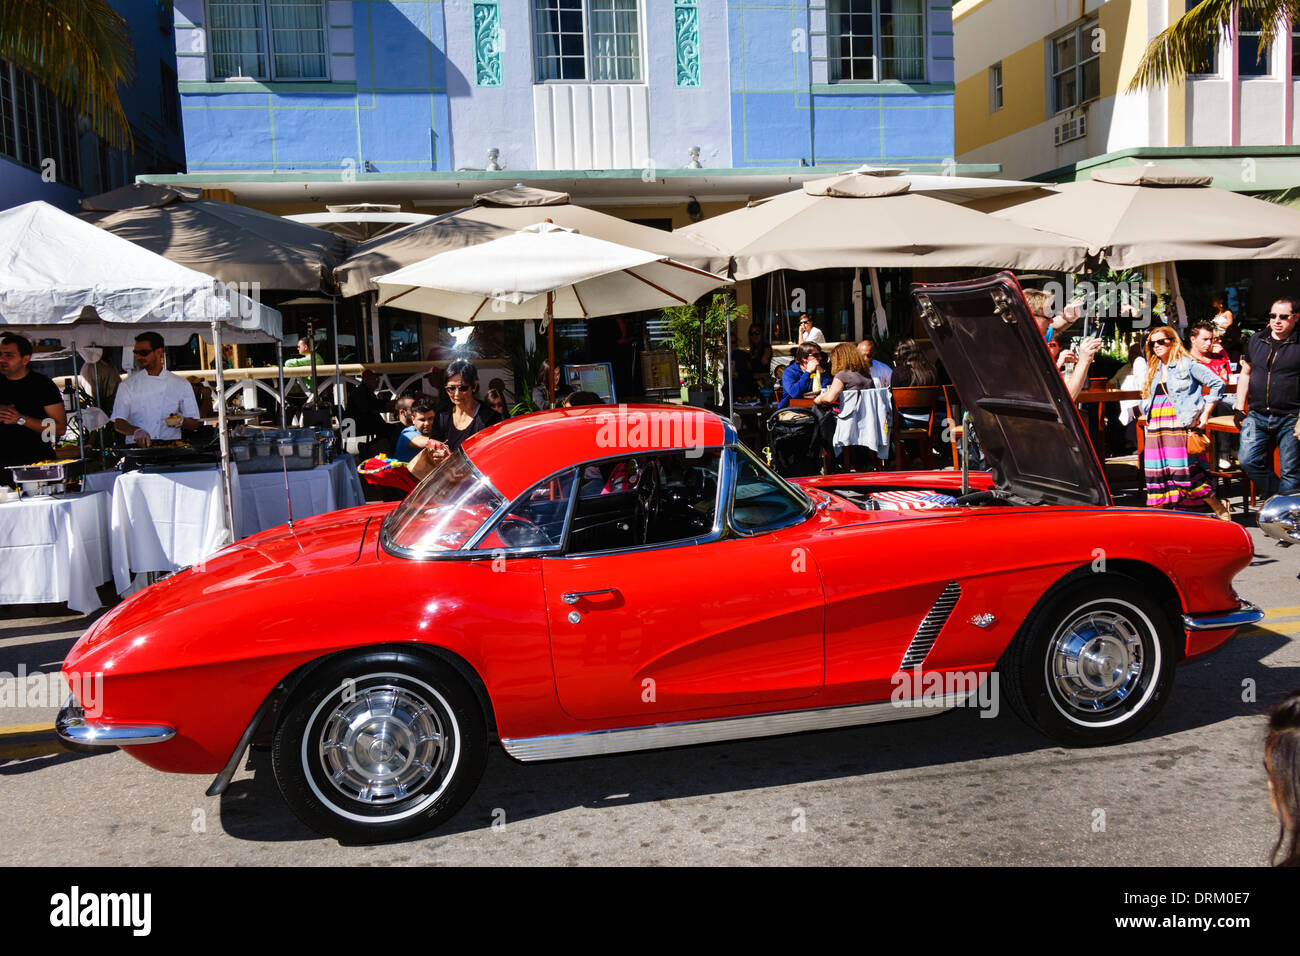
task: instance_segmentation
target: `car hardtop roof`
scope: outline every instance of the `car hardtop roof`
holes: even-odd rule
[[[661,404],[622,404],[573,407],[536,412],[509,418],[467,439],[462,447],[477,469],[510,500],[541,480],[569,466],[596,459],[656,451],[724,446],[729,439],[725,421],[714,412],[690,406]]]

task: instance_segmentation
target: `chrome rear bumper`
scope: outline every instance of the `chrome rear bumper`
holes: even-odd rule
[[[1264,611],[1250,602],[1239,598],[1237,610],[1205,614],[1182,614],[1183,627],[1189,631],[1207,631],[1234,628],[1256,623],[1265,617]]]
[[[164,742],[175,736],[175,729],[165,725],[131,724],[109,724],[86,719],[83,708],[71,694],[55,720],[55,729],[58,736],[66,742],[86,746],[120,747]]]

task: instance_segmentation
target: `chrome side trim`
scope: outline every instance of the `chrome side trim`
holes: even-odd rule
[[[1256,623],[1264,618],[1265,612],[1254,604],[1239,598],[1238,608],[1234,611],[1220,612],[1208,614],[1183,614],[1182,619],[1184,628],[1189,631],[1199,631],[1229,629]]]
[[[940,632],[952,613],[961,595],[961,586],[955,581],[949,583],[921,622],[899,665],[900,673],[920,666],[933,646]]]
[[[55,729],[59,738],[69,743],[90,746],[120,747],[164,742],[175,736],[175,729],[166,725],[132,724],[111,724],[87,720],[80,705],[71,694],[59,713],[55,723]]]
[[[765,737],[923,717],[960,706],[970,695],[959,692],[919,704],[914,701],[884,701],[870,704],[766,714],[709,720],[680,722],[648,726],[526,738],[502,738],[501,743],[506,752],[516,759],[527,762],[677,747],[731,740]]]

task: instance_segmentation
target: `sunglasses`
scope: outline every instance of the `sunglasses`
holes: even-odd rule
[[[1162,338],[1158,339],[1153,339],[1149,340],[1149,344],[1153,346],[1170,345],[1173,340],[1166,338]]]
[[[445,390],[449,392],[467,392],[472,390],[470,386],[466,385],[450,385],[445,387]]]
[[[1269,313],[1267,317],[1270,319],[1276,318],[1281,319],[1291,318],[1294,313]]]
[[[133,354],[137,356],[146,356],[151,354],[157,350],[150,348],[144,349],[134,349]]]

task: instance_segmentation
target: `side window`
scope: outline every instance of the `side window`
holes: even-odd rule
[[[477,551],[493,551],[511,549],[537,549],[556,548],[562,543],[564,525],[568,510],[576,472],[570,471],[564,475],[544,481],[535,486],[501,517],[478,545]]]
[[[788,484],[775,476],[746,450],[738,449],[736,486],[733,504],[732,522],[739,531],[754,532],[791,523],[807,513],[808,505]]]
[[[589,463],[580,469],[578,493],[567,549],[567,553],[590,553],[687,540],[705,535],[713,528],[716,512],[721,451],[713,449],[691,455],[684,451],[659,452]]]

